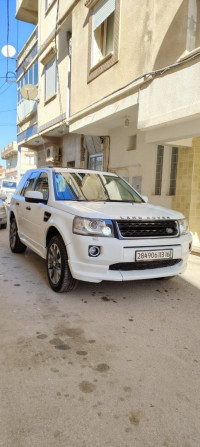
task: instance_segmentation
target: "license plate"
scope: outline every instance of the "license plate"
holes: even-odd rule
[[[135,260],[138,261],[147,261],[173,259],[173,250],[171,249],[167,249],[161,250],[162,249],[158,250],[137,250]]]

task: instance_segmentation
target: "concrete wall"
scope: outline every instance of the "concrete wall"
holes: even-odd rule
[[[62,165],[63,167],[67,167],[67,163],[75,161],[75,167],[80,167],[80,155],[81,139],[81,135],[76,134],[78,135],[69,134],[63,138],[63,154]]]
[[[172,198],[169,194],[169,184],[171,160],[171,147],[165,147],[163,166],[162,189],[160,197],[155,195],[155,183],[157,154],[157,145],[149,144],[145,143],[145,134],[137,130],[135,126],[129,126],[127,129],[123,127],[112,130],[110,134],[110,153],[108,170],[113,171],[125,178],[134,186],[134,181],[133,177],[141,177],[141,193],[148,196],[150,202],[156,205],[165,206],[172,209]],[[137,134],[136,144],[136,148],[132,149],[130,145],[131,139],[134,134]]]
[[[73,114],[86,107],[104,96],[126,84],[140,75],[155,69],[161,68],[177,60],[186,49],[187,19],[188,0],[178,0],[169,2],[165,0],[143,0],[141,8],[141,1],[131,1],[131,7],[127,6],[127,1],[120,1],[119,54],[119,58],[118,63],[114,65],[91,82],[87,84],[88,54],[88,35],[89,13],[88,9],[84,6],[85,0],[80,0],[74,10],[72,20],[72,39],[73,53],[72,76],[73,80],[72,93],[72,104],[71,113]],[[81,38],[77,39],[78,34]]]
[[[177,178],[176,191],[176,195],[173,199],[172,205],[174,209],[181,211],[185,216],[188,220],[190,229],[193,234],[193,241],[194,245],[200,245],[200,138],[193,139],[193,144],[191,148],[185,148],[179,149],[178,164]]]

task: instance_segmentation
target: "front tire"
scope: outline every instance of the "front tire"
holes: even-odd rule
[[[13,217],[10,223],[10,229],[9,236],[10,248],[13,253],[24,253],[26,249],[26,245],[23,244],[20,239],[18,234],[18,230],[17,226],[16,219]]]
[[[74,279],[71,274],[68,263],[68,259],[65,245],[63,240],[60,235],[55,235],[50,241],[47,250],[47,272],[49,283],[52,289],[56,292],[70,292],[75,288],[77,284],[77,280]]]

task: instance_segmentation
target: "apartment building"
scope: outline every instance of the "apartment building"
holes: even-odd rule
[[[0,166],[0,180],[4,178],[5,176],[5,169],[1,164]]]
[[[7,180],[12,180],[18,183],[20,179],[26,171],[26,170],[37,166],[37,153],[31,151],[27,148],[18,148],[17,142],[14,141],[2,149],[1,154],[1,158],[6,161],[6,166],[4,170],[4,178]]]
[[[36,24],[36,28],[18,56],[17,70],[18,86],[18,146],[38,150],[38,165],[49,164],[103,169],[116,172],[125,178],[153,203],[182,211],[187,217],[194,236],[194,244],[200,247],[200,97],[199,93],[200,49],[200,0],[158,0],[141,2],[128,0],[41,0],[31,2],[27,0],[17,0],[16,18]]]

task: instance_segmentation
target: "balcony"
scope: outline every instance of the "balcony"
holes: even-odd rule
[[[1,158],[3,159],[7,159],[15,155],[17,155],[18,150],[17,148],[17,144],[16,142],[12,142],[3,149],[2,148],[1,154]]]
[[[34,0],[17,0],[16,5],[16,18],[19,20],[37,25],[38,21],[38,1]]]

